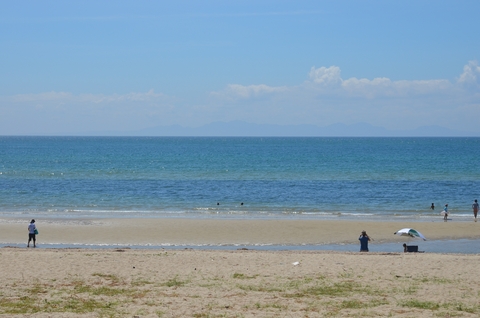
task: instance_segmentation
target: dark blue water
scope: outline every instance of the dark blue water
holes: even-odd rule
[[[54,217],[77,217],[81,216],[118,217],[186,216],[191,217],[314,217],[374,217],[421,218],[437,215],[448,201],[452,218],[471,217],[471,205],[474,198],[480,199],[480,138],[306,138],[122,137],[0,137],[0,215],[46,215]],[[429,208],[433,201],[438,208],[432,212]]]

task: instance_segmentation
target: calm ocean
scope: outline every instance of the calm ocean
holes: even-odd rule
[[[421,220],[439,216],[444,204],[448,203],[452,218],[471,218],[471,205],[474,198],[480,199],[480,138],[307,138],[137,137],[0,137],[0,216],[24,216],[69,218],[84,217],[166,217],[253,218],[405,218]],[[436,206],[435,211],[428,209],[433,201]]]

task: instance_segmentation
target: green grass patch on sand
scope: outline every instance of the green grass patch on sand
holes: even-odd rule
[[[331,284],[321,283],[301,289],[295,293],[286,295],[286,296],[291,297],[299,297],[322,296],[330,296],[332,297],[347,296],[353,293],[370,293],[367,287],[364,287],[360,284],[353,281],[344,281]]]
[[[428,301],[422,301],[415,299],[411,299],[409,300],[401,301],[399,304],[404,307],[416,308],[423,309],[432,310],[436,310],[440,308],[440,304],[436,302]]]
[[[233,276],[234,279],[254,279],[259,275],[250,276],[244,275],[246,274],[238,273],[234,273]]]
[[[41,312],[62,312],[83,313],[98,312],[106,314],[107,312],[111,312],[117,303],[111,302],[98,301],[93,299],[76,297],[72,295],[59,299],[50,301],[45,299],[42,301],[36,298],[26,296],[3,298],[0,301],[0,313],[5,314],[31,314]]]
[[[163,284],[164,286],[171,287],[179,287],[184,286],[187,282],[188,281],[183,281],[178,279],[178,276],[173,277],[175,278],[170,279]]]

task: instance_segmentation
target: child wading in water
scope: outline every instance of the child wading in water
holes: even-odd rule
[[[448,204],[445,204],[444,211],[443,210],[444,218],[444,222],[447,222],[448,216]]]

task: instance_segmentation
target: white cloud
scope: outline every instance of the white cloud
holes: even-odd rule
[[[312,67],[309,73],[309,77],[313,80],[312,81],[318,84],[334,84],[341,83],[342,81],[340,68],[336,66],[331,66],[327,68],[326,67],[322,67],[318,68]]]
[[[392,94],[392,81],[387,78],[376,78],[372,80],[364,79],[351,78],[341,82],[341,87],[347,92],[352,95],[356,95],[365,96],[369,98],[373,98],[377,95],[381,93],[386,94]]]
[[[469,84],[474,83],[478,83],[480,75],[480,66],[478,66],[478,62],[476,61],[469,61],[469,63],[463,67],[463,72],[458,79],[458,82],[461,83]]]
[[[214,96],[225,99],[241,101],[242,100],[255,99],[261,96],[272,99],[276,99],[280,94],[283,99],[291,97],[301,94],[313,94],[318,97],[325,96],[335,96],[340,99],[359,98],[373,99],[379,97],[398,98],[413,97],[421,95],[442,94],[455,89],[454,85],[449,81],[444,79],[422,80],[405,80],[393,81],[386,77],[382,77],[371,79],[353,77],[346,79],[341,79],[341,71],[339,67],[335,66],[312,68],[308,74],[309,80],[300,85],[288,87],[284,86],[278,87],[269,86],[265,84],[255,85],[248,85],[230,84],[222,91],[210,93]],[[467,66],[462,78],[468,79],[471,81],[477,69],[472,66],[476,66],[472,63]]]
[[[308,95],[336,97],[342,99],[354,97],[370,99],[379,98],[414,98],[433,94],[444,95],[460,89],[456,84],[444,79],[420,80],[407,80],[393,81],[386,77],[379,77],[372,79],[351,77],[346,79],[341,78],[341,69],[337,66],[333,66],[327,67],[323,66],[318,68],[312,67],[308,74],[309,80],[300,85],[288,87],[284,86],[274,87],[265,84],[255,85],[248,85],[230,84],[222,91],[210,93],[214,96],[235,100],[255,99],[260,96],[272,99],[287,98],[304,94]],[[470,62],[464,69],[463,73],[458,80],[459,83],[471,83],[477,81],[480,76],[480,69],[476,62]]]
[[[408,81],[404,80],[398,81],[392,81],[387,78],[375,78],[372,80],[364,79],[350,78],[342,82],[342,88],[351,95],[362,96],[369,98],[373,98],[382,96],[393,97],[402,97],[418,95],[424,95],[436,93],[452,88],[452,84],[447,80],[421,80]]]
[[[318,90],[322,90],[326,86],[338,88],[334,92],[339,96],[347,97],[349,96],[364,97],[369,99],[382,96],[395,97],[404,97],[409,95],[430,94],[451,88],[452,84],[447,80],[420,80],[406,81],[408,80],[393,81],[385,77],[371,79],[353,77],[346,79],[341,79],[341,71],[339,67],[335,66],[328,67],[312,68],[309,73],[309,77],[312,83],[316,84]]]

